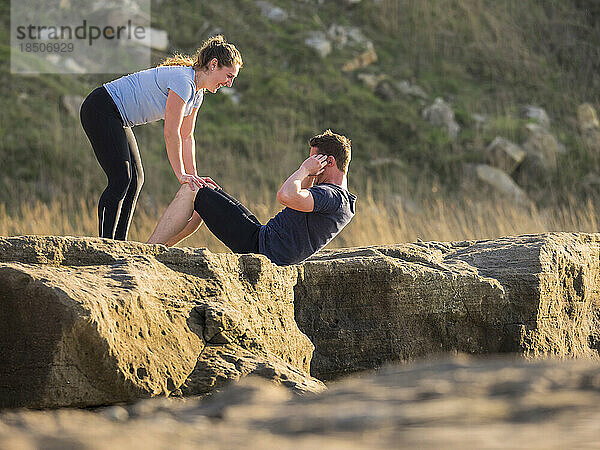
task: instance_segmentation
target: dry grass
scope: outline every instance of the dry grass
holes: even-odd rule
[[[344,247],[412,242],[419,238],[428,241],[444,241],[493,238],[503,236],[550,231],[566,231],[597,232],[600,212],[592,201],[578,202],[574,200],[565,206],[541,210],[533,206],[523,207],[504,199],[476,201],[467,198],[451,199],[435,198],[409,202],[393,197],[377,200],[367,194],[359,196],[356,217],[332,243],[329,247]],[[14,214],[9,214],[4,206],[0,204],[0,234],[5,236],[30,234],[55,235],[97,236],[96,206],[93,202],[66,200],[46,204],[39,202],[25,205]],[[152,231],[162,211],[137,208],[129,239],[144,242]],[[208,231],[202,227],[197,233],[180,244],[184,246],[206,247],[216,252],[228,250]],[[261,220],[265,221],[279,209],[274,202],[254,202],[241,198]]]

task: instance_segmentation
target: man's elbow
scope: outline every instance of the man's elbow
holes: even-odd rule
[[[286,192],[281,189],[277,192],[277,199],[280,204],[285,205],[289,200],[289,196]]]

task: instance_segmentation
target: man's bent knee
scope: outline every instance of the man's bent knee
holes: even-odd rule
[[[194,209],[198,214],[202,215],[201,211],[206,203],[211,197],[215,195],[215,190],[209,187],[202,187],[204,188],[199,188],[195,194],[194,205]]]

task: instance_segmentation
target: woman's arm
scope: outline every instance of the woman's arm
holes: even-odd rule
[[[194,183],[201,187],[206,185],[203,179],[194,174],[187,173],[183,158],[183,140],[181,130],[184,118],[184,109],[185,103],[181,97],[172,90],[170,90],[167,99],[165,110],[165,114],[164,135],[168,158],[174,172],[180,183],[189,183],[191,187]]]
[[[164,135],[168,158],[177,178],[180,179],[185,172],[182,156],[182,140],[180,131],[183,120],[183,116],[185,103],[174,91],[170,90],[167,99],[165,110]]]
[[[185,172],[191,175],[197,175],[195,148],[194,130],[197,114],[199,108],[194,108],[191,114],[183,118],[181,127],[182,147],[182,156]]]

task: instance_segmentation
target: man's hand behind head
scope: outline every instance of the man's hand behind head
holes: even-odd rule
[[[321,154],[317,154],[309,157],[302,163],[300,167],[305,170],[308,176],[316,176],[322,173],[327,165],[328,157],[329,156]]]

